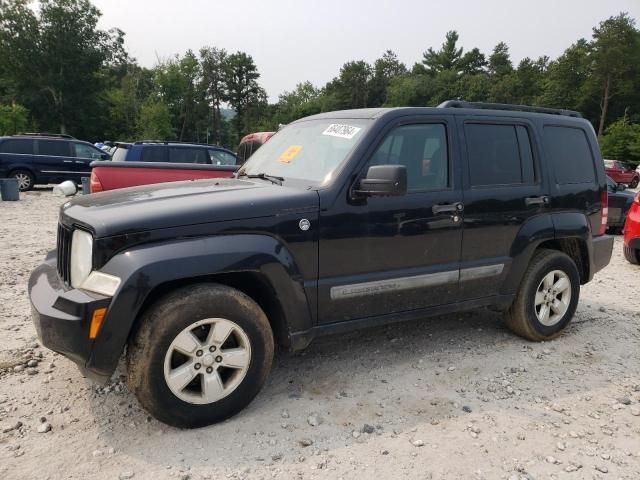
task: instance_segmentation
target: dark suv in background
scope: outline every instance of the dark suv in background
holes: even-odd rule
[[[37,184],[58,183],[69,179],[79,184],[82,177],[89,177],[91,173],[90,163],[96,160],[110,160],[109,154],[99,149],[90,143],[78,140],[68,135],[56,134],[21,134],[7,137],[0,137],[0,177],[14,177],[18,180],[20,191],[26,191],[31,189]]]
[[[607,235],[608,194],[604,167],[593,126],[574,111],[450,101],[437,108],[367,109],[324,113],[292,122],[262,146],[232,178],[167,183],[82,196],[65,203],[60,212],[57,247],[33,273],[28,284],[35,326],[43,344],[75,361],[90,377],[103,381],[111,376],[125,350],[129,388],[156,418],[179,427],[197,427],[226,419],[246,406],[263,386],[272,365],[275,343],[293,350],[303,349],[316,337],[453,312],[489,307],[503,313],[507,327],[531,342],[558,337],[574,316],[582,286],[610,262],[614,238]]]
[[[157,141],[139,141],[134,143],[116,142],[111,152],[113,161],[131,161],[154,162],[187,163],[221,165],[240,165],[241,163],[237,156],[231,151],[215,145]]]

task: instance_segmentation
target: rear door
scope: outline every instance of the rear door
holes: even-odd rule
[[[35,140],[36,150],[34,157],[34,163],[44,177],[54,180],[70,180],[79,181],[79,176],[75,167],[75,157],[72,151],[72,144],[69,140],[47,139],[39,139]]]
[[[79,177],[87,177],[91,175],[91,169],[90,164],[94,161],[102,159],[103,152],[92,145],[81,142],[73,142],[73,149],[75,157],[74,163],[76,171]]]
[[[541,173],[540,150],[535,139],[535,126],[529,120],[509,117],[458,117],[459,130],[464,138],[466,164],[464,170],[464,217],[460,280],[461,300],[472,300],[496,294],[511,264],[511,249],[525,224],[546,211],[549,198],[548,182]]]

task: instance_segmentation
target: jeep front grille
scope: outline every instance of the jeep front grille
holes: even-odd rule
[[[71,251],[72,229],[65,226],[59,223],[57,237],[57,270],[60,277],[66,284],[70,284],[70,259]]]

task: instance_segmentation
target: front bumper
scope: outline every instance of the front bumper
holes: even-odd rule
[[[48,254],[45,262],[33,271],[29,280],[28,290],[31,303],[33,320],[39,339],[44,346],[70,359],[76,363],[85,376],[99,382],[105,382],[108,377],[104,372],[96,371],[88,365],[94,341],[89,338],[89,325],[95,308],[108,307],[112,298],[67,287],[59,277],[56,268],[56,255],[54,250]]]
[[[613,236],[607,235],[600,235],[592,239],[592,260],[591,276],[605,267],[610,263],[613,249],[614,240]]]

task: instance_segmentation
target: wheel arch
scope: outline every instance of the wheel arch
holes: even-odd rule
[[[105,273],[121,277],[122,283],[107,312],[100,334],[94,343],[87,367],[109,376],[113,372],[127,343],[145,311],[166,293],[180,287],[207,282],[214,282],[235,288],[250,296],[258,303],[268,317],[277,342],[286,347],[290,346],[291,333],[312,328],[312,319],[302,277],[290,253],[278,239],[266,235],[241,234],[195,238],[179,239],[151,244],[144,244],[121,252],[108,261],[100,270]]]

